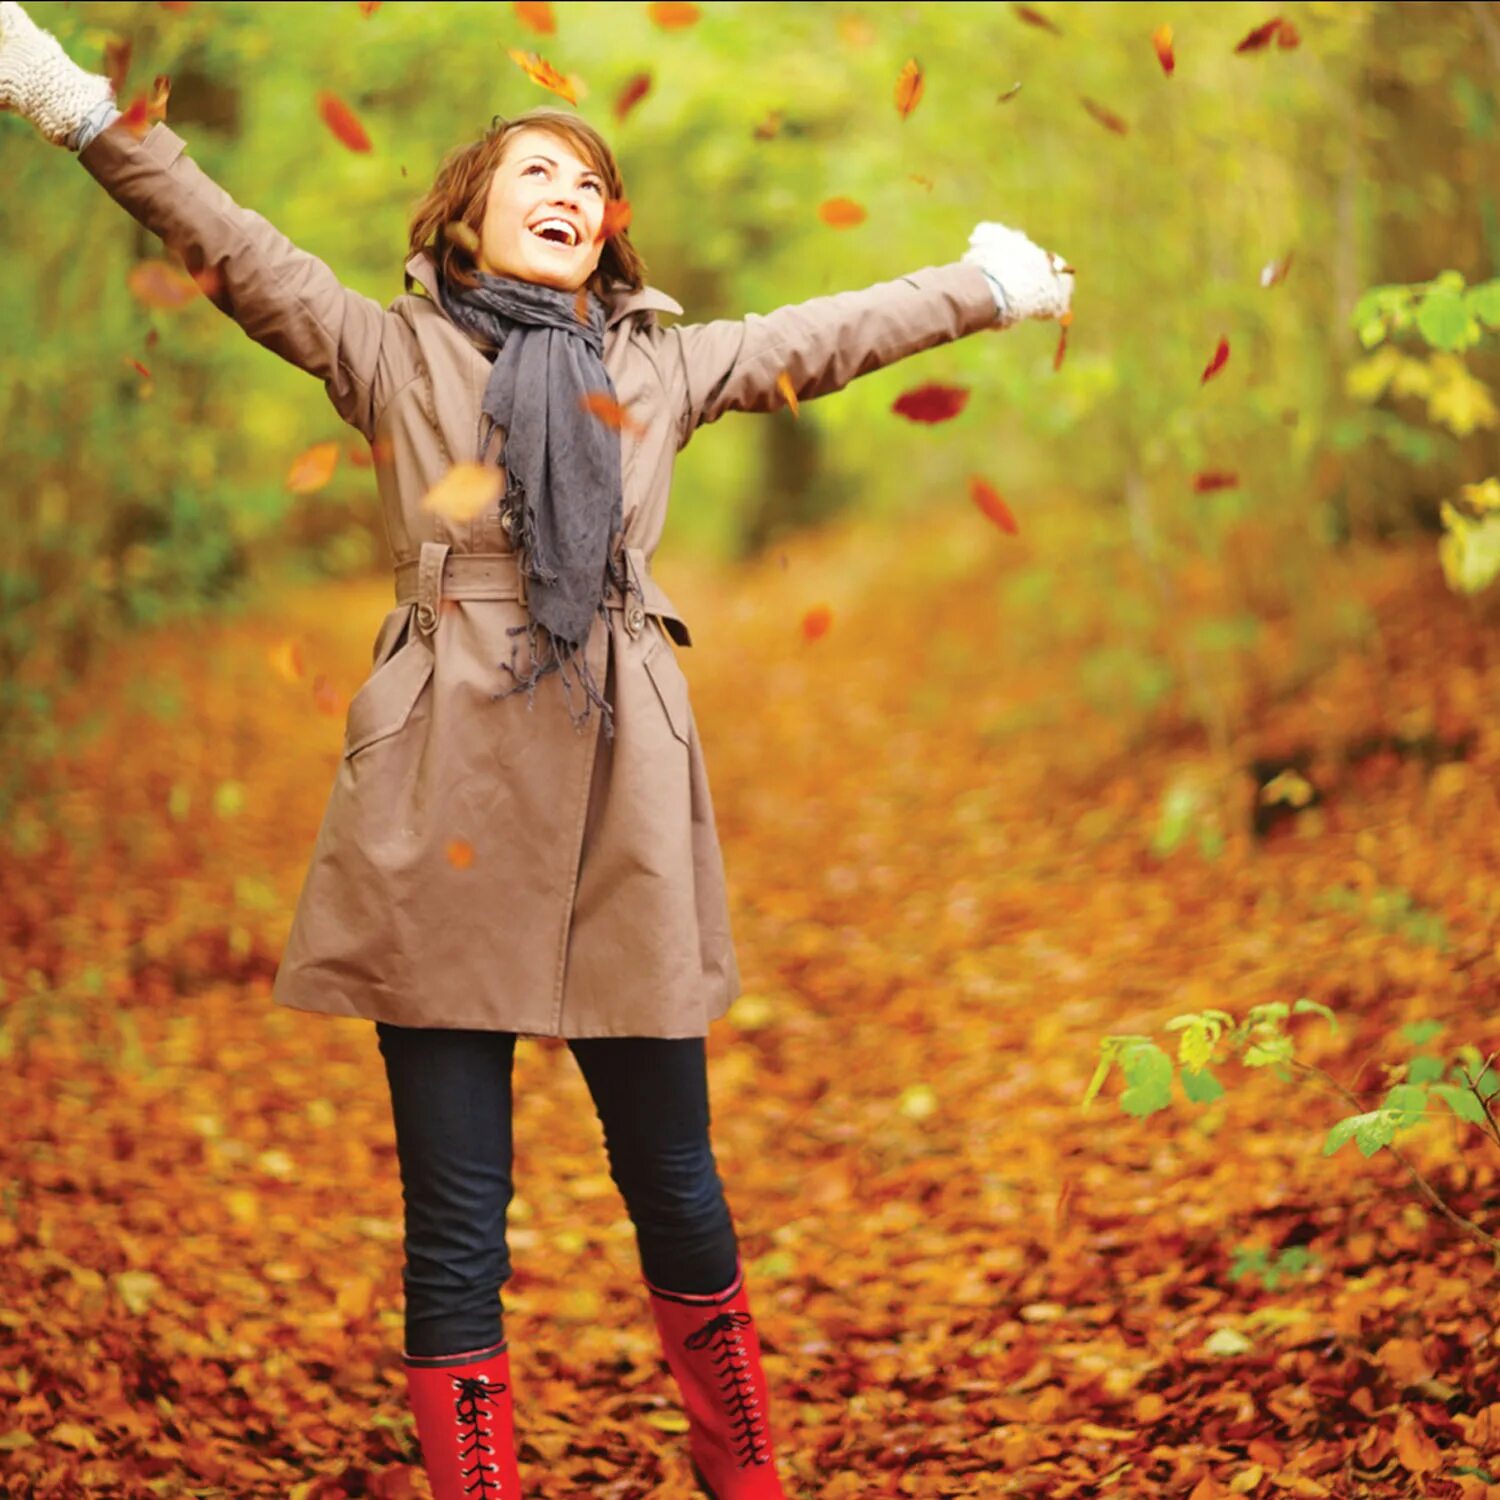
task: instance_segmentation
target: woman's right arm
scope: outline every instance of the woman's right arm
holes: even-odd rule
[[[377,379],[381,372],[390,317],[378,301],[345,287],[323,260],[297,247],[262,216],[239,205],[185,154],[186,142],[165,124],[157,123],[140,139],[117,122],[87,137],[107,114],[100,106],[108,97],[68,60],[53,37],[35,27],[18,4],[0,2],[0,104],[26,114],[55,144],[68,145],[83,137],[80,163],[132,216],[176,252],[216,306],[238,322],[248,336],[323,381],[336,411],[368,439],[373,439]],[[387,380],[407,378],[409,371],[384,371]],[[396,334],[403,363],[411,360]]]

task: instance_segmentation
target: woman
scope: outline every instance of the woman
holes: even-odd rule
[[[635,1227],[647,1298],[688,1414],[691,1468],[704,1494],[726,1500],[780,1496],[758,1340],[735,1231],[710,1146],[705,1033],[740,991],[709,788],[687,683],[671,643],[691,645],[689,628],[647,570],[664,524],[673,460],[697,428],[731,410],[776,410],[786,381],[800,402],[937,343],[1069,309],[1071,276],[1020,232],[981,223],[963,260],[743,319],[660,327],[655,314],[683,308],[648,284],[627,232],[604,233],[606,205],[626,195],[610,148],[578,115],[540,108],[449,154],[412,218],[405,294],[386,306],[343,287],[328,267],[231,199],[185,155],[182,137],[158,122],[141,139],[118,127],[109,82],[78,67],[10,0],[0,5],[0,105],[23,113],[181,257],[214,302],[256,340],[323,380],[337,412],[369,440],[396,570],[396,601],[377,632],[372,673],[349,703],[342,756],[274,988],[279,1005],[373,1021],[390,1086],[405,1206],[406,1376],[425,1465],[436,1497],[519,1495],[501,1289],[511,1273],[504,1231],[511,1184],[511,1067],[517,1035],[567,1038],[600,1113],[612,1174]],[[487,465],[494,489],[472,515],[430,498],[456,464]]]

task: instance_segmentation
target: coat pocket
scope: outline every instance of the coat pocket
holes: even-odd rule
[[[689,684],[670,647],[660,640],[644,659],[643,665],[653,684],[673,733],[684,745],[690,745],[690,723]]]
[[[410,640],[369,676],[350,701],[347,712],[343,756],[347,759],[373,743],[393,734],[405,725],[434,667],[433,651],[420,636]]]

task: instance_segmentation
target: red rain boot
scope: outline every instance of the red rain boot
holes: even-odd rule
[[[737,1256],[735,1278],[724,1291],[713,1294],[684,1294],[659,1288],[643,1277],[667,1362],[681,1390],[689,1421],[689,1451],[694,1478],[708,1500],[786,1500],[777,1474],[768,1419],[768,1398],[757,1332],[749,1310],[742,1263]]]
[[[514,1449],[511,1386],[507,1343],[503,1340],[489,1348],[458,1354],[435,1356],[402,1355],[426,1473],[435,1500],[520,1500],[521,1493]]]

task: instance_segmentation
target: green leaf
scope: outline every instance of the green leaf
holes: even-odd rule
[[[1471,1090],[1448,1084],[1434,1084],[1431,1091],[1446,1102],[1458,1118],[1477,1125],[1483,1125],[1488,1121],[1488,1116],[1482,1104]]]
[[[1172,1063],[1166,1053],[1152,1042],[1129,1049],[1121,1058],[1121,1067],[1129,1084],[1120,1097],[1121,1107],[1129,1114],[1142,1117],[1169,1107],[1171,1102]]]
[[[1333,1011],[1325,1004],[1313,1001],[1306,997],[1299,997],[1294,1003],[1292,1009],[1293,1014],[1314,1013],[1321,1015],[1327,1020],[1333,1030],[1338,1031],[1338,1021]]]
[[[1431,1055],[1422,1055],[1413,1059],[1408,1067],[1407,1076],[1412,1084],[1429,1084],[1443,1076],[1445,1065],[1442,1059]]]
[[[1478,328],[1462,294],[1447,288],[1431,291],[1423,300],[1417,312],[1417,328],[1430,346],[1447,351],[1457,351],[1466,347],[1478,333]]]
[[[1431,1018],[1409,1023],[1399,1029],[1399,1034],[1412,1045],[1418,1047],[1424,1045],[1440,1034],[1446,1028],[1443,1022]]]
[[[1180,1078],[1184,1093],[1191,1102],[1201,1104],[1210,1103],[1224,1094],[1225,1090],[1215,1077],[1206,1067],[1194,1070],[1185,1066],[1180,1071]]]
[[[1470,288],[1466,296],[1468,310],[1472,315],[1491,329],[1500,329],[1500,278]]]

